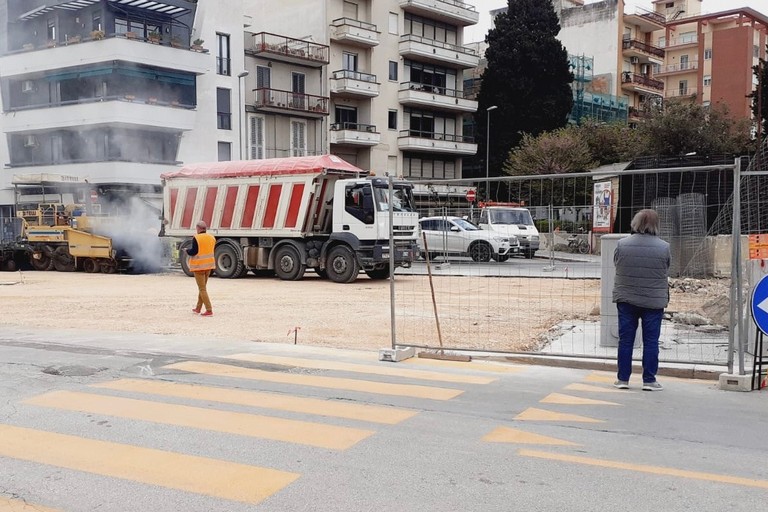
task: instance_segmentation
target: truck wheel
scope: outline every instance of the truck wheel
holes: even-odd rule
[[[41,271],[49,271],[53,269],[53,261],[52,257],[48,254],[42,251],[38,253],[39,258],[30,257],[30,263],[32,267],[36,270]]]
[[[527,250],[529,251],[525,251],[525,258],[527,259],[531,259],[534,257],[535,251],[536,250]]]
[[[95,260],[91,258],[88,258],[83,261],[83,270],[87,273],[96,273],[100,272],[101,268],[100,264]]]
[[[69,252],[67,246],[58,246],[53,253],[53,263],[56,270],[60,272],[71,272],[75,271],[75,259]]]
[[[302,278],[305,271],[305,265],[301,263],[300,255],[297,249],[291,245],[282,245],[277,251],[275,257],[275,272],[278,277],[283,280],[298,280]]]
[[[231,246],[227,244],[216,246],[215,254],[216,275],[221,278],[227,278],[227,279],[240,277],[244,268],[244,264],[237,254],[236,250]]]
[[[365,271],[369,278],[373,280],[382,280],[390,278],[390,269],[388,265],[384,267],[376,269],[368,270]]]
[[[187,249],[191,247],[192,241],[188,240],[179,245],[179,255],[178,257],[180,265],[183,271],[187,276],[192,277],[194,274],[190,271],[189,266],[189,257],[187,253]]]
[[[484,242],[478,242],[471,246],[469,252],[471,257],[473,261],[478,262],[487,262],[491,260],[492,250],[490,245]]]
[[[495,256],[494,254],[494,258],[497,262],[502,263],[508,260],[511,257],[508,255],[500,255],[496,254]]]
[[[337,283],[349,283],[355,280],[359,272],[359,265],[356,257],[352,250],[345,246],[340,245],[333,248],[329,253],[327,260],[326,270],[330,280]]]

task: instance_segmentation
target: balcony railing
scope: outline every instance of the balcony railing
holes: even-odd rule
[[[332,78],[337,80],[344,79],[348,79],[362,81],[364,82],[377,83],[377,79],[376,75],[356,71],[348,70],[337,70],[332,73]]]
[[[329,98],[307,94],[267,88],[260,88],[255,90],[256,94],[255,106],[258,108],[272,108],[320,114],[329,114],[328,107]]]
[[[338,27],[345,26],[353,26],[359,28],[376,32],[377,30],[377,26],[373,24],[345,17],[343,18],[334,19],[331,23],[331,26]]]
[[[257,55],[266,53],[277,57],[283,56],[289,59],[309,62],[317,64],[329,64],[329,46],[315,43],[312,42],[264,32],[253,34],[253,46],[249,51]]]
[[[151,105],[188,109],[196,109],[195,105],[181,103],[178,99],[170,101],[151,96],[147,96],[137,97],[132,94],[126,94],[124,95],[114,95],[89,98],[83,98],[75,100],[63,101],[55,103],[49,102],[37,104],[9,107],[7,112],[18,112],[48,108],[56,108],[65,106],[91,104],[92,103],[101,103],[109,101],[120,101],[134,103],[145,103]]]
[[[410,129],[412,130],[401,130],[399,133],[399,138],[412,137],[422,138],[436,140],[441,140],[451,142],[455,142],[474,143],[474,138],[470,136],[432,132]]]
[[[654,79],[647,76],[624,71],[622,74],[622,84],[634,84],[657,90],[664,90],[664,82],[659,80]]]
[[[697,88],[686,87],[684,88],[678,88],[672,89],[665,91],[665,97],[670,98],[692,97],[697,95]]]
[[[676,38],[665,40],[659,40],[659,47],[669,48],[686,45],[698,43],[698,39],[697,35],[692,35],[688,36],[684,36]]]
[[[400,91],[411,90],[424,92],[457,98],[469,98],[468,94],[464,91],[450,89],[442,86],[412,82],[402,82],[400,85]]]
[[[152,36],[146,37],[141,36],[134,32],[114,33],[106,34],[100,31],[94,31],[87,35],[79,35],[71,36],[62,41],[50,40],[46,42],[32,43],[25,43],[20,48],[7,51],[3,54],[7,55],[74,45],[114,38],[123,39],[188,50],[192,50],[197,52],[208,53],[208,49],[195,45],[190,45],[188,40],[178,36],[157,38]]]
[[[653,55],[663,59],[665,54],[664,50],[655,46],[636,40],[629,39],[625,39],[622,46],[624,50],[632,49],[636,49],[647,54]]]
[[[330,130],[334,131],[347,130],[364,132],[371,133],[377,133],[376,126],[367,124],[354,123],[348,122],[344,122],[342,123],[335,123],[330,125]]]
[[[410,41],[417,42],[457,52],[474,56],[477,56],[477,52],[473,49],[465,46],[457,45],[423,37],[412,34],[407,34],[400,37],[400,42]]]
[[[640,118],[645,119],[651,117],[651,112],[648,108],[642,107],[644,108],[640,108],[629,106],[628,111],[629,117],[634,118]]]
[[[661,66],[658,72],[659,74],[681,72],[694,71],[698,69],[698,61],[690,61],[692,62],[687,62],[669,65],[665,66]]]
[[[660,24],[665,24],[666,20],[665,16],[659,13],[654,12],[638,7],[637,7],[635,11],[635,15],[645,18],[653,22]]]

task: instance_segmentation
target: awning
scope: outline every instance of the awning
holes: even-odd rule
[[[175,15],[187,13],[189,9],[184,7],[173,5],[167,3],[148,0],[108,0],[112,3],[122,6],[140,9],[144,9],[148,11],[169,15]],[[99,3],[101,0],[71,0],[51,5],[45,5],[38,7],[19,16],[19,21],[27,21],[53,11],[57,9],[75,11],[83,9]]]
[[[119,5],[142,9],[159,13],[171,15],[183,14],[189,11],[189,9],[165,3],[148,0],[108,0]]]

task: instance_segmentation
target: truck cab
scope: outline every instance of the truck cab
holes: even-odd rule
[[[481,228],[498,233],[503,236],[515,236],[519,240],[521,253],[527,258],[532,258],[540,245],[540,236],[529,210],[515,203],[480,203],[481,209],[477,223]]]

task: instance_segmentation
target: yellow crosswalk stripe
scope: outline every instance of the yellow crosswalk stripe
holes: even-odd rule
[[[614,376],[593,373],[585,377],[584,380],[588,382],[609,383],[613,383],[617,378]]]
[[[488,384],[498,379],[493,378],[465,375],[448,374],[439,372],[409,369],[389,363],[385,365],[368,365],[348,363],[333,361],[253,354],[235,354],[226,358],[252,362],[290,366],[306,368],[342,371],[400,377],[434,381],[440,381],[467,384]]]
[[[516,416],[514,420],[533,421],[549,421],[572,422],[595,423],[604,423],[604,421],[583,416],[572,414],[558,413],[541,409],[533,408],[529,408]]]
[[[385,383],[363,380],[307,375],[279,372],[272,372],[214,363],[196,362],[188,361],[168,365],[163,368],[180,370],[193,373],[287,384],[362,392],[367,393],[439,400],[449,400],[461,394],[463,390],[419,385]]]
[[[596,386],[585,384],[577,383],[568,384],[564,389],[572,391],[580,391],[602,393],[631,393],[631,391],[605,387]]]
[[[622,404],[607,401],[591,399],[557,393],[551,393],[540,401],[540,403],[567,405],[602,405],[619,406]]]
[[[97,388],[215,402],[295,412],[348,419],[384,424],[397,424],[416,415],[418,411],[389,407],[349,403],[332,400],[298,397],[287,395],[235,389],[229,389],[145,379],[123,379],[92,385]]]
[[[146,421],[155,423],[193,428],[268,439],[331,449],[344,450],[373,434],[373,431],[265,416],[164,403],[118,397],[66,391],[56,391],[25,400],[23,403],[39,406]]]
[[[0,456],[111,477],[252,504],[257,504],[296,480],[300,474],[166,451],[54,433],[7,425],[0,425]]]
[[[542,435],[502,426],[497,428],[482,438],[483,441],[501,443],[526,444],[548,445],[571,446],[581,446],[576,443]]]
[[[768,489],[768,481],[732,476],[677,469],[673,468],[628,463],[555,453],[544,452],[525,449],[519,449],[518,454],[522,456],[538,458],[615,469],[619,469],[657,475],[671,476],[713,482]]]
[[[483,372],[506,373],[517,373],[524,371],[524,367],[500,364],[495,364],[491,362],[485,362],[477,361],[467,362],[440,360],[414,357],[402,361],[397,364],[453,368]]]
[[[0,512],[60,512],[55,509],[41,506],[42,505],[31,504],[21,500],[15,499],[13,500],[0,497]]]

